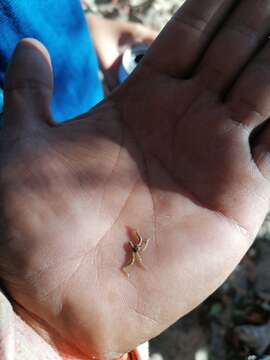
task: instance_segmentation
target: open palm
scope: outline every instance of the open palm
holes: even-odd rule
[[[26,40],[19,44],[12,60],[6,85],[5,125],[1,135],[1,237],[0,274],[4,287],[22,316],[36,328],[45,330],[59,350],[69,352],[77,348],[77,358],[117,356],[158,334],[201,302],[222,283],[242,258],[254,239],[268,209],[269,197],[269,162],[270,130],[265,123],[270,113],[270,49],[269,44],[258,51],[269,30],[270,9],[266,2],[249,0],[240,3],[232,0],[190,0],[171,20],[130,79],[109,98],[89,113],[61,126],[50,125],[49,102],[52,88],[48,55],[38,42]],[[144,239],[150,238],[148,247],[142,256],[146,269],[136,265],[130,268],[130,277],[125,276],[122,269],[131,256],[127,226],[137,229]]]

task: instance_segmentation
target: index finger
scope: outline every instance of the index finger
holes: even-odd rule
[[[231,10],[236,2],[235,0],[188,0],[177,12],[168,23],[152,46],[145,57],[144,62],[150,65],[155,69],[159,71],[175,77],[186,77],[194,67],[201,55],[206,49],[217,30]]]

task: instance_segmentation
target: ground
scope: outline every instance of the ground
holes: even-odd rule
[[[254,245],[243,261],[223,286],[195,311],[187,316],[150,343],[153,360],[238,360],[242,359],[249,360],[270,360],[270,268],[269,264],[270,256],[270,215],[264,225]],[[178,0],[89,0],[92,11],[110,18],[119,18],[143,23],[157,30],[161,29],[173,14],[184,1]]]
[[[184,1],[185,0],[93,0],[86,0],[91,4],[91,8],[93,12],[99,13],[107,17],[112,18],[122,18],[120,19],[135,21],[140,22],[157,30],[161,30],[161,29]]]

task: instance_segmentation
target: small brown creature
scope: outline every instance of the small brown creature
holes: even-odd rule
[[[137,261],[142,268],[146,269],[146,268],[143,263],[141,255],[141,253],[145,251],[148,245],[150,239],[144,240],[142,238],[136,230],[131,228],[128,228],[129,234],[132,239],[128,241],[132,249],[132,255],[131,259],[127,265],[122,268],[123,271],[128,278],[129,276],[129,272],[128,274],[127,268],[131,266]]]

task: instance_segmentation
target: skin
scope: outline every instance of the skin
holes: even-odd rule
[[[24,40],[17,47],[10,66],[6,84],[5,125],[1,133],[0,185],[1,199],[0,277],[3,287],[23,318],[63,352],[71,354],[77,348],[76,360],[96,356],[100,359],[112,358],[157,335],[208,297],[230,274],[251,245],[268,211],[270,192],[269,182],[270,172],[269,162],[270,130],[267,120],[270,114],[270,44],[265,41],[269,33],[270,7],[269,1],[189,0],[164,29],[133,76],[107,99],[93,110],[62,126],[53,125],[49,109],[52,87],[49,57],[42,45],[33,40]],[[147,271],[134,265],[128,279],[121,270],[130,255],[126,225],[136,229],[144,240],[150,238],[147,250],[142,255]]]
[[[141,24],[122,21],[118,21],[107,19],[88,13],[87,12],[86,18],[89,29],[91,33],[101,68],[105,76],[107,84],[112,91],[119,83],[118,80],[118,72],[119,64],[122,55],[127,48],[137,43],[151,44],[157,36],[157,32],[149,29]]]

